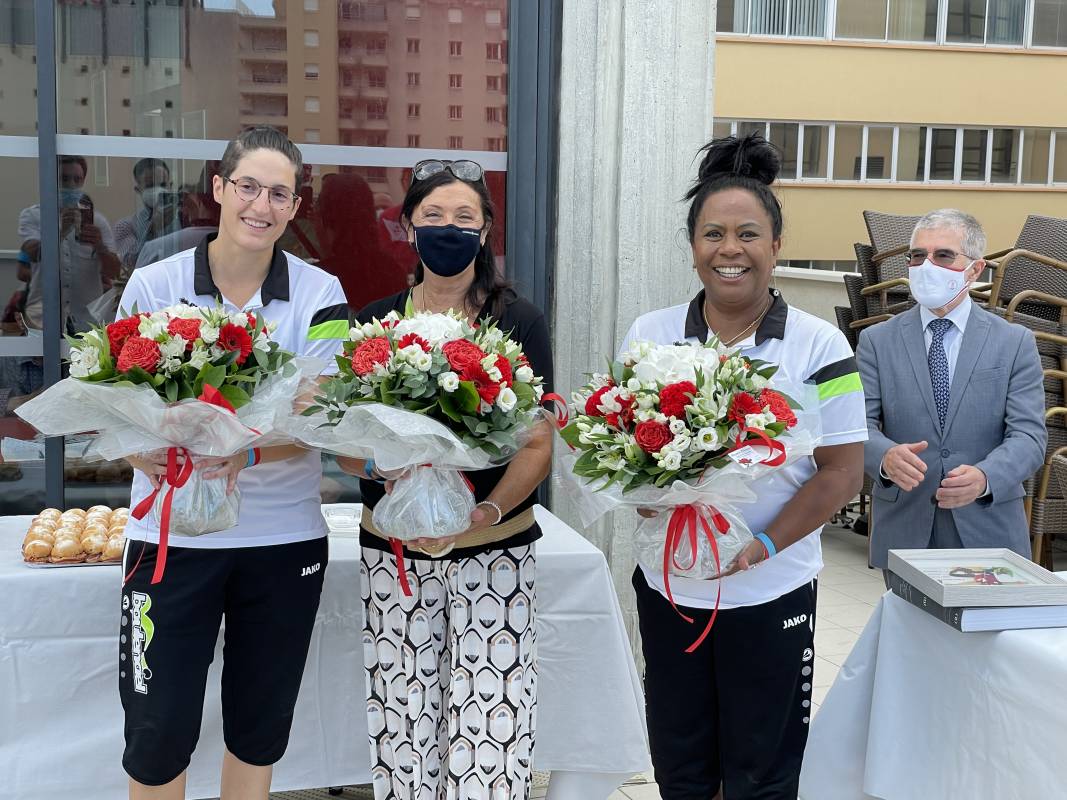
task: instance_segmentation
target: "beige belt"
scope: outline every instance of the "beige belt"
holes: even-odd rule
[[[455,548],[465,548],[482,546],[507,539],[532,527],[536,523],[532,506],[511,518],[485,529],[459,535],[454,542],[439,548],[406,546],[411,550],[422,553],[434,558],[442,557]],[[389,540],[388,536],[380,532],[373,524],[371,508],[363,506],[360,526],[378,538]]]

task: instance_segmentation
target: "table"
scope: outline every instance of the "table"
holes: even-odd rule
[[[121,767],[122,714],[118,696],[117,659],[120,567],[106,566],[35,570],[23,565],[19,548],[30,517],[0,517],[0,590],[4,611],[0,636],[0,800],[42,800],[66,794],[85,800],[112,800],[126,796],[126,776]],[[624,779],[649,768],[642,693],[605,559],[596,548],[542,507],[535,511],[545,535],[538,543],[538,634],[539,664],[538,733],[533,767],[552,772],[548,797],[554,800],[594,800],[607,797]],[[363,614],[358,585],[358,540],[349,534],[330,536],[330,561],[287,754],[274,768],[274,791],[370,782],[361,635]],[[222,752],[220,699],[221,639],[211,671],[200,742],[188,774],[188,798],[217,797]]]
[[[959,798],[995,798],[1030,800],[1067,797],[1067,782],[1062,761],[1067,739],[1067,629],[1018,630],[995,633],[961,633],[890,593],[883,597],[812,722],[800,783],[801,800],[945,800]]]

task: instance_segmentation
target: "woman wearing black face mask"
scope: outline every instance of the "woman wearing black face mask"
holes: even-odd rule
[[[429,800],[471,792],[471,781],[479,786],[478,796],[525,800],[529,790],[536,690],[534,594],[535,542],[542,535],[533,518],[534,491],[550,469],[552,434],[546,422],[507,466],[466,473],[478,502],[468,529],[453,540],[413,540],[403,551],[413,597],[402,595],[396,563],[387,540],[361,527],[362,569],[371,760],[375,800]],[[373,302],[357,314],[360,324],[412,305],[417,311],[464,313],[471,322],[491,319],[522,346],[534,373],[543,377],[545,392],[552,392],[552,362],[547,327],[542,311],[519,297],[498,275],[489,239],[495,213],[479,165],[472,161],[433,161],[418,163],[402,207],[402,221],[420,258],[414,288]],[[372,509],[390,487],[371,461],[337,457],[342,469],[359,477],[364,506]]]

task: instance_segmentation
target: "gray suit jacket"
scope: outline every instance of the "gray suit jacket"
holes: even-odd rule
[[[1029,557],[1029,534],[1023,505],[1024,481],[1042,466],[1047,442],[1041,365],[1032,331],[1008,322],[975,305],[967,322],[953,376],[944,432],[940,430],[929,372],[925,342],[918,307],[862,331],[856,353],[865,394],[869,439],[865,446],[865,470],[874,483],[871,563],[884,569],[889,548],[927,548],[932,535],[937,506],[932,500],[944,474],[963,463],[979,467],[987,476],[989,495],[950,513],[965,547],[1006,547]],[[890,446],[926,440],[928,447],[919,457],[928,465],[924,481],[909,493],[880,477],[880,465]]]

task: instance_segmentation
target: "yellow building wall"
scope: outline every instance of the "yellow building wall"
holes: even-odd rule
[[[723,34],[716,40],[715,115],[722,118],[766,120],[776,119],[1003,126],[1067,127],[1067,53],[1040,51],[1012,51],[984,48],[788,41],[759,39],[736,39]]]
[[[785,222],[781,259],[853,260],[855,256],[852,246],[854,242],[869,242],[861,211],[872,210],[896,214],[918,215],[937,208],[955,207],[974,215],[983,224],[991,252],[1012,246],[1028,214],[1067,218],[1067,190],[1041,190],[902,187],[897,188],[820,185],[782,185],[777,190],[782,203]]]

